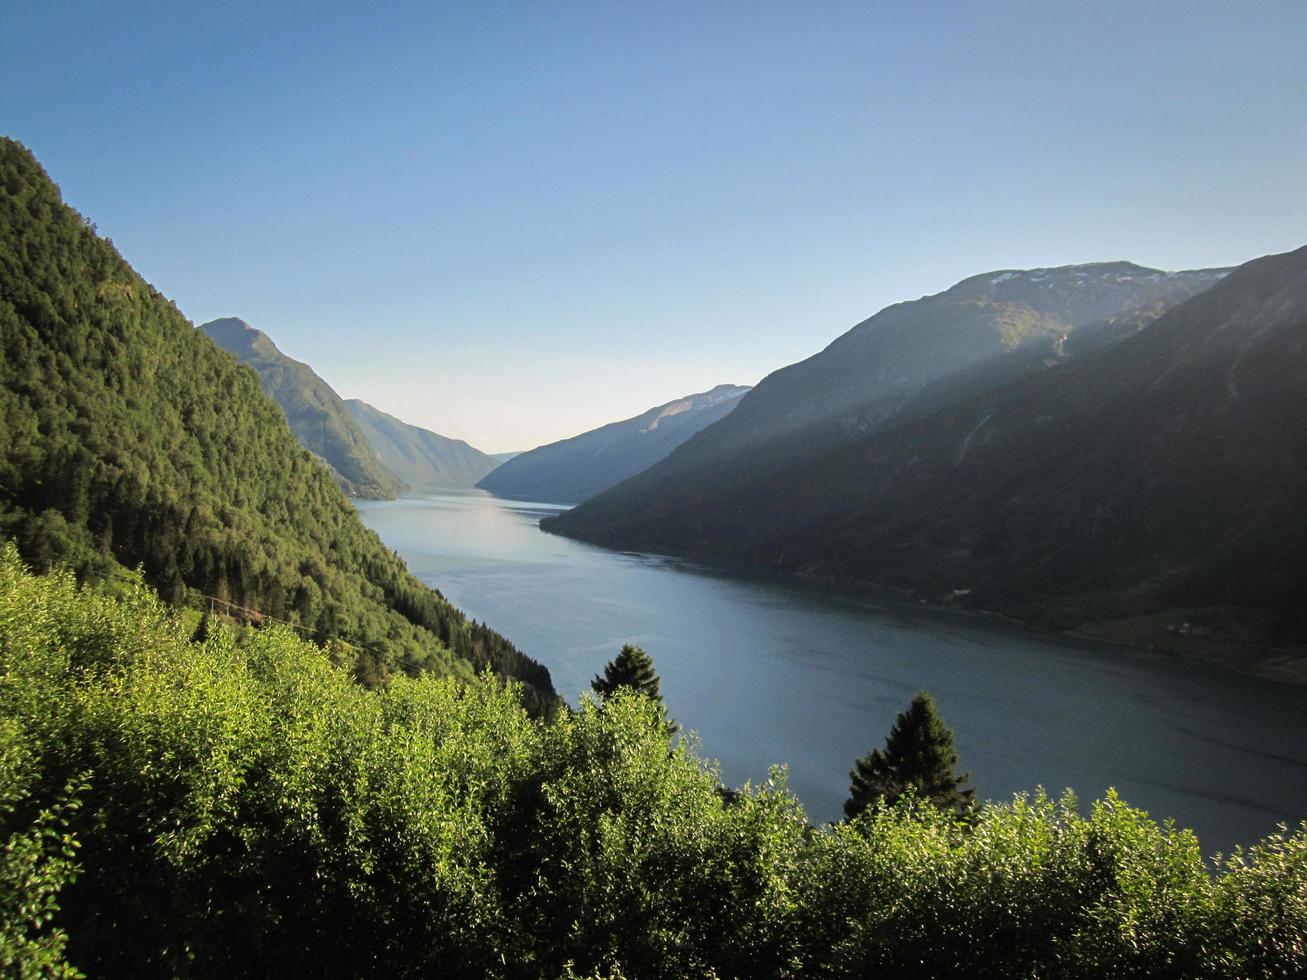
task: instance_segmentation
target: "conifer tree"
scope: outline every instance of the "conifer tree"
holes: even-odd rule
[[[845,816],[851,819],[868,807],[881,800],[892,804],[909,792],[917,798],[963,817],[973,808],[974,788],[961,788],[971,774],[956,775],[955,770],[958,762],[953,733],[938,713],[933,699],[927,691],[920,691],[914,697],[908,709],[899,715],[887,739],[884,751],[876,749],[856,762],[851,773],[850,797],[844,805]]]
[[[209,611],[205,610],[191,638],[192,642],[197,643],[203,643],[207,641],[212,632],[211,615]]]
[[[623,646],[617,657],[605,665],[602,677],[597,674],[592,682],[592,689],[604,699],[610,698],[621,686],[653,698],[661,705],[660,680],[655,670],[652,657],[639,646],[628,644]]]

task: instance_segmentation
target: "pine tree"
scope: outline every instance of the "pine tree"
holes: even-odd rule
[[[605,665],[603,675],[596,675],[591,685],[593,690],[606,700],[623,686],[652,698],[661,704],[660,681],[654,668],[653,660],[647,652],[638,646],[628,644],[623,646],[617,657]]]
[[[203,643],[207,641],[212,631],[211,616],[209,611],[205,610],[202,615],[198,624],[191,638],[192,642],[197,643]]]
[[[955,775],[958,762],[953,733],[940,716],[929,692],[917,692],[908,709],[899,715],[887,739],[884,751],[876,749],[857,761],[851,773],[850,797],[844,805],[845,815],[850,819],[880,800],[892,804],[910,791],[915,797],[963,817],[973,808],[974,787],[963,789],[962,785],[970,779],[970,774]]]

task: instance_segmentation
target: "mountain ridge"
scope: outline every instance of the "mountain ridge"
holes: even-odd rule
[[[382,465],[409,489],[416,491],[449,488],[468,488],[502,464],[494,456],[483,453],[462,440],[451,438],[403,421],[359,399],[346,399],[344,404]]]
[[[1170,644],[1154,622],[1146,636],[1099,626],[1167,614],[1178,622],[1201,615],[1205,632],[1240,634],[1238,619],[1257,622],[1256,643],[1303,633],[1307,598],[1290,569],[1307,560],[1307,538],[1288,503],[1307,493],[1307,473],[1292,447],[1307,437],[1307,384],[1301,371],[1307,339],[1307,254],[1307,248],[1246,263],[1120,341],[867,434],[761,486],[742,487],[679,525],[630,514],[627,527],[608,537],[604,518],[621,527],[620,493],[591,502],[608,510],[593,526],[564,514],[549,527],[602,543],[676,552],[693,544],[699,551],[805,574],[872,581],[1063,627],[1090,627],[1116,639]]]
[[[997,270],[965,278],[942,292],[891,305],[853,326],[816,354],[769,374],[727,423],[712,433],[718,440],[728,434],[744,446],[759,441],[741,433],[765,409],[772,426],[767,435],[845,418],[843,425],[861,425],[884,416],[923,385],[980,362],[1031,347],[1053,357],[1060,342],[1077,328],[1148,305],[1169,305],[1217,282],[1229,270],[1217,269],[1167,273],[1126,262],[1106,262],[1026,270]],[[877,348],[906,342],[912,357],[905,359],[900,351],[891,367]],[[809,397],[816,377],[823,389],[821,398]]]
[[[325,461],[346,493],[363,498],[390,499],[403,489],[404,483],[384,466],[341,398],[308,364],[291,358],[279,349],[269,335],[237,317],[224,317],[199,325],[201,330],[223,349],[257,373],[262,388],[282,409],[293,432],[303,445]]]
[[[511,458],[477,483],[478,487],[508,498],[577,504],[652,466],[697,432],[729,414],[750,389],[746,386],[723,384],[709,390],[671,400],[632,417],[607,424],[572,437],[542,446]]]
[[[1108,342],[1149,322],[1169,306],[1219,282],[1226,270],[1167,273],[1118,261],[1015,272],[1000,270],[969,277],[941,292],[891,305],[858,323],[811,357],[774,371],[741,399],[736,410],[691,438],[655,465],[549,524],[560,533],[599,535],[637,547],[641,536],[625,538],[621,529],[634,519],[644,523],[688,521],[708,503],[770,484],[779,473],[854,441],[890,421],[933,411],[955,399],[954,384],[964,393],[984,390],[1044,369],[1077,353],[1073,340],[1082,327]]]

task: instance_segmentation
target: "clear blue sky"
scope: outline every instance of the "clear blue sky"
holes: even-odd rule
[[[73,204],[195,322],[235,314],[268,331],[287,353],[309,362],[340,392],[491,451],[528,448],[723,382],[747,383],[815,351],[876,309],[988,269],[1126,258],[1167,269],[1231,263],[1307,244],[1307,3],[1293,2],[841,3],[466,3],[142,4],[8,0],[0,14],[0,131],[32,147]]]

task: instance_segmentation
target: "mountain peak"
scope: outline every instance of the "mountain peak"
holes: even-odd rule
[[[740,397],[747,392],[750,388],[727,384],[716,386],[708,391],[685,396],[648,411],[634,421],[638,424],[643,419],[650,420],[638,429],[642,434],[655,430],[664,419],[691,411],[702,410]]]
[[[1227,267],[1169,272],[1126,261],[1110,261],[1025,269],[1002,269],[967,277],[941,295],[981,293],[991,294],[1001,298],[1022,298],[1022,294],[1033,288],[1049,289],[1086,287],[1115,289],[1130,288],[1143,284],[1186,283],[1200,283],[1213,284],[1231,271]]]
[[[235,317],[221,317],[203,324],[201,328],[211,335],[220,334],[227,336],[241,337],[250,335],[267,336],[263,332],[255,328],[241,318]]]
[[[237,317],[223,317],[200,325],[199,329],[216,342],[219,346],[232,353],[251,350],[257,350],[268,355],[280,355],[281,353],[269,335]]]

